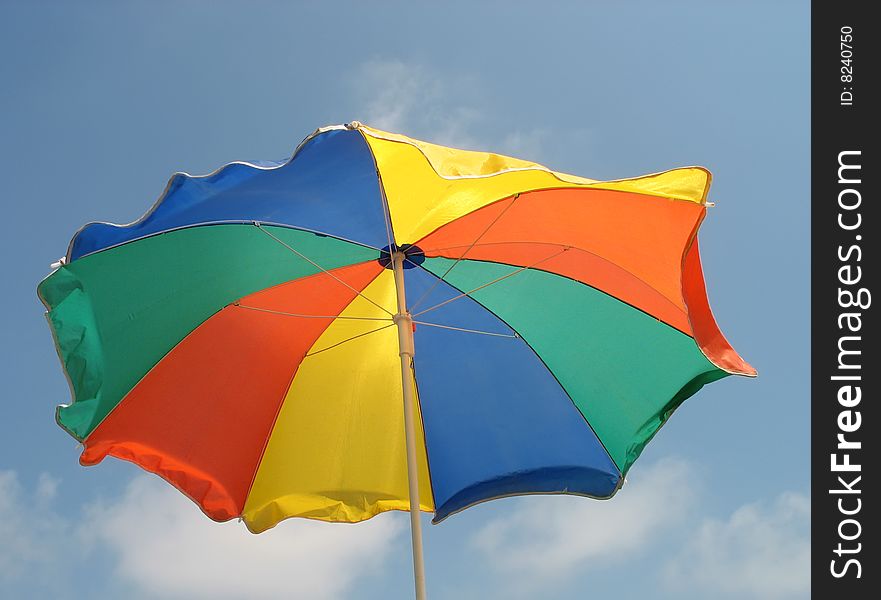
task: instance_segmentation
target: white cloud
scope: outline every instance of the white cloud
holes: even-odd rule
[[[473,540],[473,545],[485,554],[488,562],[495,568],[535,587],[546,581],[558,580],[589,569],[607,566],[629,560],[662,532],[682,520],[690,509],[694,493],[694,469],[684,461],[667,459],[646,468],[634,469],[635,473],[611,501],[587,501],[583,498],[561,497],[540,497],[524,499],[520,507],[508,516],[494,520],[477,532]]]
[[[654,578],[677,598],[706,597],[773,599],[808,597],[810,586],[810,501],[804,494],[784,493],[771,503],[747,503],[723,519],[711,517],[700,509],[706,505],[700,474],[693,464],[668,458],[647,467],[640,465],[631,472],[630,481],[610,502],[596,502],[575,498],[526,498],[508,515],[490,522],[472,538],[472,546],[482,554],[488,566],[506,576],[512,595],[534,596],[535,590],[592,572],[611,572],[647,559],[645,577]],[[653,557],[662,543],[666,550],[660,563]]]
[[[550,131],[544,128],[537,127],[527,130],[514,130],[506,134],[499,146],[499,151],[512,156],[519,157],[537,157],[543,154],[548,143],[553,137]]]
[[[143,476],[133,480],[118,503],[94,506],[89,512],[88,527],[94,541],[108,548],[118,560],[115,574],[133,584],[150,598],[328,598],[345,597],[356,580],[379,566],[403,528],[403,520],[392,515],[382,515],[358,525],[332,524],[297,519],[282,523],[274,529],[259,535],[250,534],[241,523],[218,524],[211,521],[177,491],[155,478]]]
[[[49,505],[58,481],[45,474],[40,475],[35,492],[29,492],[19,481],[17,474],[13,471],[0,471],[0,549],[0,582],[7,584],[15,582],[26,585],[34,573],[52,570],[71,545],[67,535],[71,526],[56,514]]]
[[[494,99],[478,75],[466,71],[444,72],[425,64],[397,59],[372,59],[361,63],[347,80],[352,95],[361,108],[356,116],[368,125],[435,143],[465,149],[496,152],[544,164],[552,169],[551,158],[565,160],[564,164],[579,165],[594,152],[589,143],[593,136],[581,123],[566,123],[564,127],[550,128],[547,121],[536,123],[501,120],[498,102],[511,102],[509,98]],[[547,116],[553,122],[553,115]]]
[[[44,505],[50,502],[55,498],[60,480],[46,473],[41,473],[38,479],[35,495],[37,502]]]
[[[463,77],[460,81],[453,81],[426,67],[412,62],[391,59],[366,61],[358,69],[354,81],[362,98],[364,109],[363,119],[366,124],[390,131],[405,133],[418,137],[423,136],[436,143],[459,147],[474,148],[476,142],[473,133],[474,126],[480,119],[480,112],[465,100],[466,90],[475,90],[476,83]]]
[[[47,474],[39,475],[31,490],[20,483],[17,472],[0,470],[0,589],[18,597],[70,598],[80,586],[73,583],[85,573],[98,582],[98,591],[115,598],[119,589],[128,597],[159,598],[313,598],[317,600],[347,597],[360,578],[379,569],[406,526],[403,514],[386,514],[357,525],[323,523],[296,519],[282,523],[274,529],[256,536],[238,522],[215,524],[177,490],[153,476],[140,476],[131,481],[121,498],[95,503],[71,516],[61,516],[53,506],[60,481]]]
[[[666,583],[674,590],[692,589],[703,590],[714,595],[727,594],[734,598],[779,598],[808,597],[810,589],[810,501],[805,495],[785,492],[768,507],[758,503],[743,505],[726,520],[706,519],[698,526],[682,551],[665,568]]]
[[[256,537],[238,523],[217,524],[206,518],[187,498],[155,477],[141,476],[133,480],[119,498],[107,500],[62,517],[55,508],[59,481],[44,473],[28,488],[13,471],[0,471],[0,584],[10,594],[22,589],[25,597],[69,597],[84,571],[100,579],[104,593],[149,598],[267,598],[286,597],[331,598],[349,597],[364,576],[381,569],[394,545],[404,546],[405,515],[383,515],[359,525],[329,524],[303,520],[290,520]],[[536,597],[536,589],[567,582],[586,573],[607,574],[644,563],[643,580],[660,584],[658,596],[682,598],[740,598],[775,599],[808,597],[810,582],[810,503],[805,494],[785,493],[772,502],[747,503],[723,518],[709,516],[700,508],[707,505],[697,468],[690,463],[670,459],[634,469],[629,482],[613,500],[606,502],[561,496],[524,498],[511,502],[511,510],[479,528],[469,545],[484,561],[494,590],[504,589],[507,597]]]

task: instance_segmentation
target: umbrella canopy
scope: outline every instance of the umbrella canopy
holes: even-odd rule
[[[290,160],[282,163],[232,163],[204,177],[174,174],[160,200],[143,218],[129,225],[90,223],[74,236],[65,259],[38,287],[74,399],[57,410],[57,423],[83,444],[81,464],[94,465],[109,455],[131,461],[169,481],[218,522],[239,516],[256,533],[294,516],[355,523],[387,510],[411,508],[402,395],[415,386],[414,453],[411,462],[421,510],[434,513],[435,522],[481,501],[519,493],[568,493],[600,498],[612,497],[648,441],[684,400],[706,384],[730,374],[755,375],[720,333],[708,306],[696,235],[706,211],[710,173],[697,166],[619,181],[598,181],[557,173],[540,165],[495,154],[449,149],[357,124],[321,128],[303,142]]]

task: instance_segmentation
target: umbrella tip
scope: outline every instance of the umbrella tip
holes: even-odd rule
[[[50,268],[54,270],[59,268],[65,264],[66,264],[66,257],[61,257],[56,261],[50,264]]]
[[[354,120],[344,126],[348,129],[353,130],[360,128],[362,125],[361,121]]]

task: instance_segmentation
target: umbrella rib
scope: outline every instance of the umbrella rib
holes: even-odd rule
[[[394,244],[390,214],[388,203],[381,174],[377,167],[376,172],[378,181],[383,212],[384,221],[388,242],[388,247],[390,254]]]
[[[367,335],[383,330],[396,325],[396,323],[389,323],[382,326],[356,335],[335,343],[331,345],[315,351],[305,354],[304,358],[316,355],[346,343]]]
[[[460,294],[428,308],[413,314],[414,317],[427,313],[441,307],[454,301],[470,295],[475,292],[497,283],[538,265],[551,259],[571,249],[571,246],[567,246],[551,255],[529,265],[521,267],[512,272],[492,280],[468,291]]]
[[[254,225],[262,232],[289,250],[308,262],[346,287],[390,316],[394,314],[366,296],[361,292],[338,277],[288,244],[262,227],[259,221],[254,221]]]
[[[347,316],[345,315],[324,315],[304,314],[281,311],[252,306],[245,305],[238,303],[233,303],[233,306],[240,308],[277,315],[304,318],[318,318],[341,319],[355,320],[374,321],[391,321],[391,318],[375,317]]]
[[[497,337],[516,339],[520,337],[518,334],[505,334],[472,329],[445,325],[421,321],[412,321],[416,324],[444,329],[469,333],[479,334]]]
[[[581,247],[575,246],[569,246],[569,249],[579,251],[590,255],[622,271],[642,284],[657,291],[651,284],[634,272],[607,258],[601,255]],[[480,244],[480,246],[501,246],[515,244],[548,245],[557,246],[560,245],[552,242],[529,241],[518,241],[513,240],[509,241],[491,242]],[[687,311],[666,295],[658,292],[664,300],[676,309],[677,311],[687,315]],[[440,252],[444,250],[454,250],[463,246],[451,246],[449,247],[439,248],[433,249],[433,252]],[[602,289],[587,282],[578,280],[582,283],[604,293],[608,293]],[[634,308],[638,308],[633,304]]]
[[[519,197],[519,193],[513,196],[510,203],[502,210],[464,251],[429,288],[426,292],[424,292],[410,308],[411,313],[425,298],[439,285],[458,263],[462,261],[469,251],[474,248],[483,236],[495,225],[514,203]]]

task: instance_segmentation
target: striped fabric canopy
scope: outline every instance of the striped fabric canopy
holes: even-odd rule
[[[643,448],[679,404],[703,386],[728,374],[755,375],[721,335],[708,306],[695,234],[705,214],[710,173],[696,166],[628,180],[601,182],[554,172],[537,164],[493,154],[445,148],[355,124],[318,129],[285,163],[232,163],[202,178],[176,173],[153,209],[132,225],[88,224],[74,236],[64,262],[38,286],[75,401],[57,409],[57,423],[83,444],[82,465],[93,465],[110,455],[133,462],[171,482],[216,521],[240,517],[257,533],[293,516],[354,523],[386,510],[409,509],[398,338],[394,322],[396,290],[388,252],[406,252],[405,288],[415,328],[420,508],[442,519],[475,503],[512,494],[565,493],[610,498]]]

